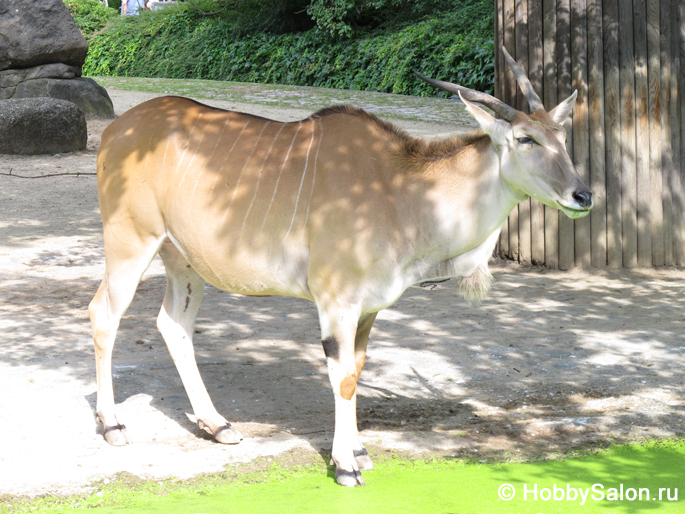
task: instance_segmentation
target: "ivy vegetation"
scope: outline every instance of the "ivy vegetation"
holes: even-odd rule
[[[491,0],[417,0],[190,0],[162,10],[124,18],[118,17],[105,28],[91,37],[84,73],[93,76],[122,76],[220,80],[325,87],[386,92],[426,96],[438,94],[414,75],[414,69],[435,78],[457,83],[479,90],[492,92],[494,77],[493,9]],[[65,0],[71,2],[98,0]]]

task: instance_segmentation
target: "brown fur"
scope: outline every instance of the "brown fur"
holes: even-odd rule
[[[347,400],[351,400],[356,390],[357,376],[353,375],[349,375],[341,381],[340,388],[340,393],[343,399]]]
[[[359,117],[375,125],[387,134],[397,146],[401,156],[407,163],[409,168],[414,170],[426,164],[453,157],[468,147],[480,143],[489,142],[489,137],[480,130],[476,130],[469,133],[442,140],[427,141],[413,137],[401,129],[362,109],[347,105],[339,105],[323,109],[313,114],[311,118],[323,117],[335,114],[341,114]]]

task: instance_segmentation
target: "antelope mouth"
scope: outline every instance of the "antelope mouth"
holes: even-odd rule
[[[587,216],[591,212],[593,205],[587,208],[579,208],[575,206],[567,206],[562,204],[558,204],[561,211],[568,217],[572,219],[578,219]]]

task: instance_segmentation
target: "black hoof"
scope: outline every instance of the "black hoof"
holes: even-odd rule
[[[124,446],[131,443],[131,441],[128,436],[125,425],[121,424],[113,425],[114,426],[105,427],[103,434],[105,439],[108,444],[115,446]]]
[[[230,423],[228,423],[220,428],[215,432],[211,434],[217,442],[224,444],[237,444],[242,441],[243,437],[241,433],[237,430],[232,427]],[[198,423],[200,427],[206,430],[211,433],[209,427],[205,426],[201,421]]]
[[[336,481],[339,485],[347,487],[356,487],[357,485],[364,486],[366,485],[359,470],[351,471],[336,469]]]

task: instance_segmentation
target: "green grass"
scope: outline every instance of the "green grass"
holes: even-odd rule
[[[72,512],[78,508],[87,508],[94,514],[170,513],[178,514],[248,513],[313,514],[455,513],[462,514],[546,514],[554,513],[623,514],[650,512],[676,514],[685,512],[684,490],[685,486],[685,440],[666,440],[618,446],[582,457],[531,463],[506,463],[494,464],[453,460],[410,461],[387,459],[379,463],[374,471],[364,472],[367,487],[350,489],[335,485],[333,469],[319,465],[289,471],[274,465],[266,471],[240,475],[225,474],[202,478],[192,482],[135,482],[132,486],[124,478],[101,487],[89,496],[63,499],[45,498],[26,503],[16,502],[12,507],[0,506],[0,512]],[[516,492],[513,499],[505,502],[497,496],[501,484],[511,484]],[[633,492],[649,488],[649,500],[630,499]],[[524,485],[530,491],[537,487],[537,501],[531,492],[524,499]],[[662,492],[662,499],[658,500],[659,488],[671,488]],[[672,499],[677,492],[677,501],[669,501],[668,493]],[[610,502],[613,489],[617,498]],[[620,494],[621,483],[624,491],[622,501]]]

